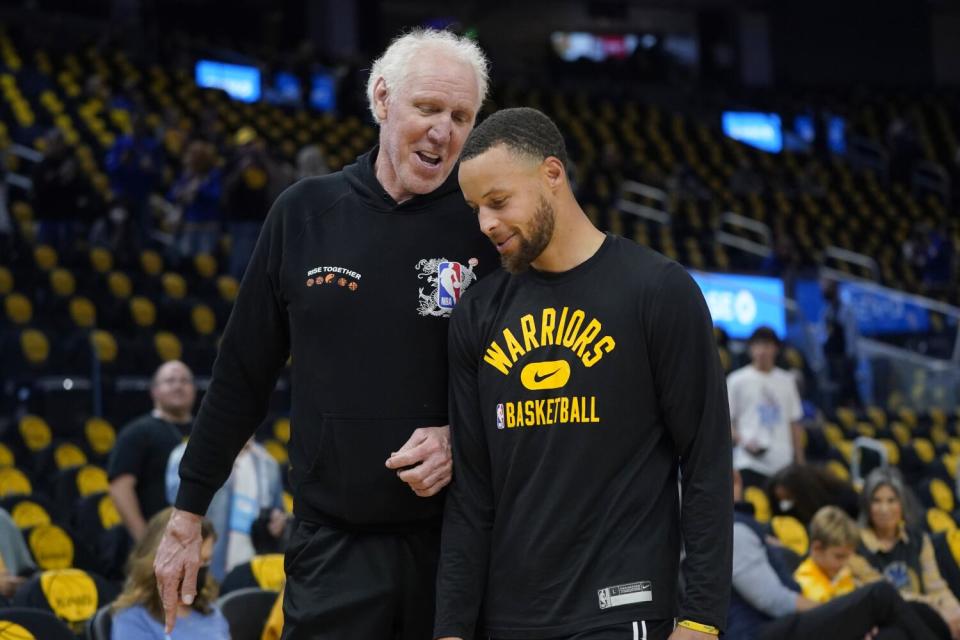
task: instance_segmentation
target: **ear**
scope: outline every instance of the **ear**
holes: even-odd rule
[[[550,190],[555,192],[559,188],[567,183],[566,167],[557,157],[549,156],[541,162],[540,171],[541,177],[546,183]]]
[[[379,120],[382,121],[387,118],[387,108],[388,90],[385,81],[383,77],[379,77],[375,82],[373,91],[374,109]]]
[[[810,551],[819,553],[824,550],[824,546],[822,542],[818,540],[813,540],[810,547]]]

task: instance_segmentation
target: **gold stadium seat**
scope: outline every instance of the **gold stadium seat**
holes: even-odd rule
[[[199,336],[209,336],[213,334],[216,329],[216,317],[213,311],[206,304],[197,304],[191,311],[191,321],[194,329]]]
[[[254,556],[250,561],[251,571],[259,587],[269,591],[279,592],[283,585],[285,580],[284,563],[284,558],[283,554],[263,554]]]
[[[154,339],[154,346],[157,354],[161,361],[181,360],[183,352],[182,344],[177,336],[170,332],[164,331],[160,331],[155,334]]]
[[[231,304],[235,301],[239,286],[235,278],[228,275],[224,275],[217,278],[217,287],[220,297],[226,302]]]
[[[85,497],[97,493],[109,491],[109,483],[106,471],[102,468],[95,465],[87,464],[78,469],[75,478],[76,488],[77,492],[80,497]]]
[[[838,460],[834,459],[828,461],[826,464],[826,470],[836,478],[845,482],[850,482],[850,472],[846,465]]]
[[[185,280],[181,275],[171,272],[162,274],[161,281],[164,293],[170,298],[178,300],[183,299],[187,293],[187,285]]]
[[[27,297],[19,293],[14,292],[7,295],[4,300],[4,309],[6,317],[12,324],[19,325],[26,325],[31,321],[33,314],[33,305]]]
[[[769,522],[772,514],[769,500],[765,492],[757,486],[749,486],[744,489],[744,500],[749,503],[754,507],[754,517],[756,521],[765,524]]]
[[[141,267],[146,274],[153,277],[159,276],[163,272],[164,266],[163,260],[159,253],[153,250],[148,250],[141,251],[140,260]]]
[[[294,510],[294,503],[292,494],[284,490],[283,495],[283,499],[284,511],[288,514],[292,514]]]
[[[52,432],[49,426],[45,420],[38,416],[29,414],[23,416],[20,420],[18,426],[19,432],[24,443],[29,451],[35,453],[41,451],[49,446],[52,441]]]
[[[20,337],[20,341],[21,351],[26,362],[32,366],[42,366],[47,362],[50,352],[50,345],[48,340],[42,332],[36,329],[30,328],[21,332]]]
[[[912,442],[912,446],[919,459],[925,464],[928,464],[934,460],[935,456],[935,449],[933,444],[930,440],[923,438],[915,438]]]
[[[108,274],[107,280],[108,288],[112,296],[119,299],[127,299],[132,295],[133,287],[130,279],[125,273],[117,271],[113,271]]]
[[[110,332],[103,330],[96,330],[91,333],[90,340],[97,358],[102,363],[111,364],[117,361],[118,353],[118,347],[116,339]]]
[[[49,609],[75,633],[82,636],[89,620],[94,616],[101,603],[100,588],[94,578],[86,572],[75,568],[58,568],[47,570],[40,574],[39,585]]]
[[[153,326],[156,321],[156,308],[151,300],[143,296],[135,296],[130,299],[129,303],[131,316],[136,326],[143,328],[148,328]]]
[[[809,538],[805,527],[795,517],[782,515],[773,517],[770,523],[772,532],[779,541],[786,547],[801,557],[805,557],[809,549]]]
[[[0,295],[8,295],[13,291],[14,285],[14,279],[10,270],[4,266],[0,266]]]
[[[1,442],[0,443],[0,468],[13,467],[15,466],[15,457],[13,453],[7,445]]]
[[[50,515],[44,507],[39,503],[29,499],[23,499],[14,504],[10,510],[10,514],[16,526],[21,530],[30,529],[39,526],[49,524],[52,522]]]
[[[282,466],[287,464],[289,460],[287,449],[281,442],[273,439],[268,439],[263,444],[264,447],[269,454],[275,459],[278,464]]]
[[[30,495],[32,492],[32,487],[30,481],[24,473],[15,467],[0,468],[0,498],[3,498],[20,495]]]
[[[62,470],[87,464],[87,458],[82,449],[73,443],[60,443],[54,450],[54,459],[57,469]]]
[[[55,295],[65,298],[73,295],[76,290],[76,281],[73,275],[69,270],[57,267],[51,270],[49,276],[51,288]]]
[[[35,248],[33,253],[35,264],[40,270],[45,272],[54,269],[58,263],[58,256],[56,251],[50,245],[40,245]]]
[[[99,456],[105,456],[112,450],[116,440],[116,434],[115,430],[111,424],[103,418],[95,417],[91,417],[85,421],[84,428],[84,432],[86,440],[92,452]]]
[[[927,529],[934,534],[946,531],[952,531],[957,529],[957,525],[949,513],[935,507],[927,510],[925,518]]]
[[[282,444],[287,445],[290,439],[290,422],[289,418],[284,417],[278,418],[274,421],[272,429],[274,437]]]
[[[68,309],[71,320],[76,327],[86,329],[92,328],[96,323],[96,308],[92,301],[85,297],[79,296],[75,296],[69,302]]]
[[[205,279],[213,278],[216,275],[218,267],[216,259],[209,254],[202,253],[194,256],[194,267],[198,275]]]
[[[95,247],[89,251],[89,258],[90,264],[95,273],[104,274],[109,272],[113,269],[114,261],[113,254],[107,249],[103,247]]]

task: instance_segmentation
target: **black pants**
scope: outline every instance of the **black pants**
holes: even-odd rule
[[[867,632],[876,626],[882,630],[879,638],[885,640],[935,640],[939,638],[950,638],[947,628],[936,612],[923,604],[905,602],[893,586],[885,582],[877,582],[808,611],[792,614],[765,624],[757,635],[757,640],[862,640]],[[931,624],[940,626],[936,631]]]
[[[353,533],[299,520],[286,552],[285,567],[287,579],[283,606],[284,618],[283,640],[431,640],[434,620],[435,587],[440,538],[438,529],[402,534]]]
[[[641,621],[628,622],[578,633],[573,635],[560,637],[552,640],[667,640],[674,629],[674,620]]]

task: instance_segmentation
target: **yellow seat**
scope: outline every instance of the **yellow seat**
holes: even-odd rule
[[[805,557],[809,549],[809,538],[805,527],[793,516],[774,516],[771,520],[771,528],[774,534],[783,545],[801,557]]]
[[[50,445],[52,441],[52,432],[49,426],[45,420],[38,416],[29,414],[24,416],[19,420],[18,428],[22,439],[28,450],[35,453],[44,449]]]
[[[140,258],[141,267],[146,274],[152,276],[157,276],[161,274],[164,267],[163,260],[159,253],[153,250],[146,250],[141,253]]]
[[[58,263],[58,256],[56,251],[49,245],[39,245],[34,250],[34,261],[41,271],[49,271],[55,268]]]
[[[4,266],[0,266],[0,295],[6,295],[12,293],[14,286],[14,279],[10,270]]]
[[[154,338],[154,344],[156,352],[162,361],[180,360],[182,356],[182,345],[177,336],[172,333],[164,331],[159,331]]]
[[[74,543],[70,536],[60,527],[54,524],[44,524],[33,528],[27,538],[29,548],[40,569],[44,570],[63,569],[72,567],[74,558]]]
[[[95,465],[85,465],[77,471],[75,481],[78,492],[81,497],[85,497],[97,493],[105,492],[109,490],[109,483],[107,474],[105,470]]]
[[[50,271],[50,280],[51,288],[56,295],[62,297],[68,297],[73,295],[76,289],[76,282],[72,273],[64,268],[56,268]]]
[[[143,296],[134,296],[130,301],[130,307],[131,315],[135,324],[139,327],[145,328],[152,327],[156,320],[156,308],[152,301]]]
[[[36,329],[25,329],[20,336],[21,351],[27,363],[33,366],[39,366],[45,364],[49,356],[50,350],[49,342],[44,334],[40,331]]]
[[[266,450],[281,466],[286,464],[289,460],[287,449],[282,443],[276,440],[270,439],[265,441],[263,445]]]
[[[203,278],[208,279],[214,277],[217,271],[217,262],[215,258],[209,254],[202,253],[195,256],[194,261],[194,266],[198,274]]]
[[[216,317],[212,310],[206,305],[201,304],[195,306],[191,311],[191,319],[194,329],[199,335],[206,336],[212,335],[216,328]]]
[[[769,500],[765,492],[757,486],[749,486],[744,489],[744,500],[749,503],[754,507],[754,519],[762,524],[769,522],[772,514]]]
[[[32,486],[29,480],[23,472],[14,467],[0,468],[0,498],[5,498],[20,495],[30,495],[32,492]]]
[[[164,293],[171,298],[176,299],[182,299],[186,296],[187,290],[186,280],[179,274],[171,272],[163,274],[161,281]]]
[[[11,467],[15,466],[15,457],[13,453],[6,444],[0,442],[0,468]]]
[[[946,531],[952,531],[957,529],[957,525],[950,514],[938,508],[934,507],[927,510],[926,517],[926,522],[928,530],[934,534]]]
[[[4,308],[6,316],[11,323],[18,325],[26,325],[31,321],[33,308],[30,300],[20,293],[11,293],[4,298]]]
[[[92,328],[96,323],[96,310],[92,301],[85,297],[78,296],[71,299],[69,306],[69,312],[71,319],[76,326],[82,328]]]
[[[115,298],[126,299],[130,297],[132,293],[132,284],[130,279],[125,273],[117,271],[112,271],[107,278],[108,288],[110,292]]]
[[[290,422],[288,418],[279,418],[274,421],[273,430],[274,437],[280,442],[285,445],[289,443],[290,437]]]
[[[100,456],[108,454],[113,448],[116,438],[116,433],[112,425],[107,421],[102,418],[96,417],[91,417],[85,421],[84,428],[85,437],[93,452]]]
[[[94,330],[91,335],[90,340],[97,358],[101,363],[112,363],[116,361],[118,354],[118,346],[116,340],[112,334],[104,330]]]
[[[220,297],[228,303],[233,303],[237,294],[239,286],[235,278],[228,275],[224,275],[217,278],[217,286]]]
[[[114,261],[112,253],[108,250],[102,247],[96,247],[91,250],[89,255],[90,263],[95,272],[103,274],[110,272],[113,268]]]
[[[13,506],[10,512],[11,517],[16,525],[19,529],[27,529],[51,523],[51,517],[43,506],[31,500],[21,500]]]
[[[251,572],[257,584],[260,588],[265,590],[279,592],[283,585],[285,580],[284,563],[284,554],[267,554],[257,555],[252,558],[250,562]]]

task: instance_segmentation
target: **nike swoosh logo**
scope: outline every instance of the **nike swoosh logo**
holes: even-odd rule
[[[539,383],[557,374],[560,370],[559,368],[549,373],[542,375],[538,373],[535,373],[533,378],[535,383]]]

